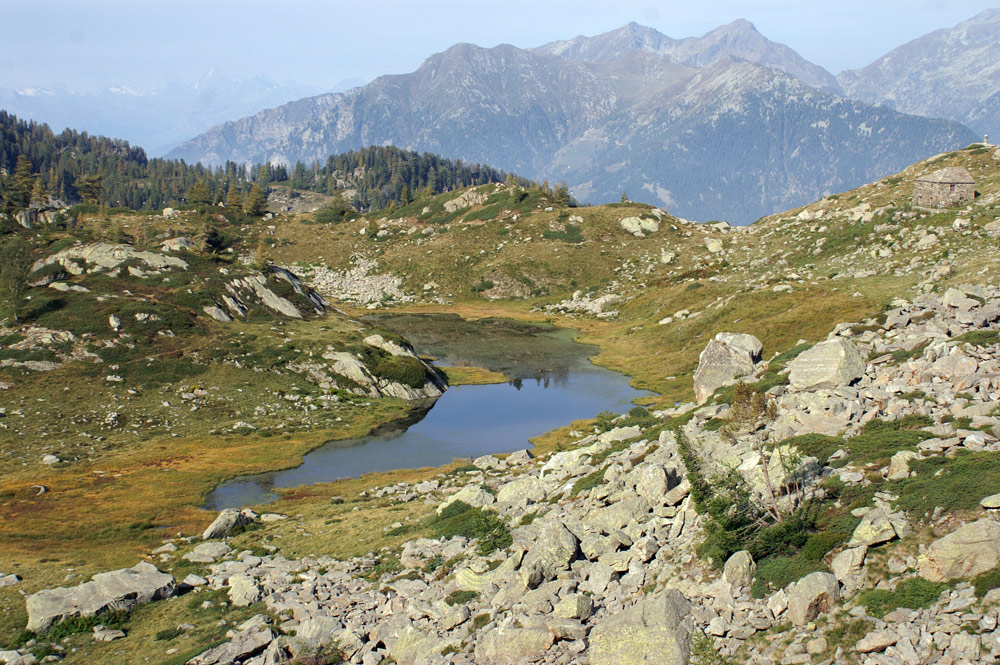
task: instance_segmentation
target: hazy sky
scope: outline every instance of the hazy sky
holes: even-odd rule
[[[0,0],[3,47],[0,56],[0,87],[63,85],[83,91],[120,83],[138,86],[199,79],[211,69],[234,76],[261,74],[276,80],[293,80],[326,89],[344,79],[357,78],[367,81],[381,74],[410,72],[428,56],[461,41],[490,47],[504,42],[527,48],[581,34],[594,35],[636,21],[676,38],[699,35],[738,18],[747,18],[768,38],[788,45],[834,74],[844,69],[864,66],[890,49],[933,30],[951,26],[997,4],[1000,0],[761,0],[646,1],[636,0],[502,0],[498,3],[445,0],[351,0],[238,0]]]

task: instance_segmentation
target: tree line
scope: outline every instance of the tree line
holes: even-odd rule
[[[88,202],[114,208],[149,210],[185,204],[223,204],[227,207],[238,206],[250,214],[259,214],[268,190],[277,186],[329,194],[349,192],[348,201],[356,211],[365,212],[408,203],[418,195],[435,194],[463,187],[513,180],[526,187],[536,184],[488,166],[385,146],[372,146],[329,157],[326,161],[289,166],[278,164],[243,165],[231,162],[213,169],[181,160],[149,159],[142,148],[131,146],[128,142],[67,129],[56,135],[46,124],[23,120],[0,109],[0,210],[9,213],[47,201],[48,195],[67,203]]]

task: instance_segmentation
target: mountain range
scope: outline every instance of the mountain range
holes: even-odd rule
[[[593,37],[579,37],[524,50],[506,44],[488,49],[461,43],[427,59],[414,73],[380,77],[368,85],[343,93],[310,97],[223,124],[181,145],[168,156],[215,165],[231,160],[239,162],[309,162],[362,146],[388,144],[486,163],[538,180],[566,181],[577,199],[594,203],[619,199],[623,189],[637,200],[659,204],[684,217],[744,222],[882,176],[926,155],[970,144],[976,135],[956,121],[919,117],[842,96],[837,78],[783,45],[771,41],[742,19],[695,38],[676,40],[636,23]]]
[[[949,29],[938,30],[898,47],[862,69],[842,72],[837,78],[843,93],[865,102],[888,104],[903,112],[932,117],[946,118],[962,122],[981,135],[992,130],[1000,134],[1000,8],[985,11]]]
[[[187,139],[219,123],[320,92],[317,88],[290,81],[273,81],[262,76],[237,79],[213,71],[194,83],[177,82],[141,88],[125,85],[111,87],[95,92],[82,92],[62,86],[21,88],[0,88],[0,107],[19,117],[47,123],[57,132],[66,127],[81,131],[124,139],[135,145],[143,146],[151,156],[160,156]],[[363,81],[343,81],[337,89],[346,90]]]

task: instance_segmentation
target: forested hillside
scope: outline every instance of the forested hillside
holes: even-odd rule
[[[373,146],[330,157],[307,166],[300,162],[291,168],[262,164],[251,167],[231,162],[213,169],[179,160],[149,159],[143,149],[123,141],[66,129],[57,136],[47,125],[19,119],[4,111],[0,111],[0,209],[10,212],[44,200],[47,194],[69,203],[89,201],[111,207],[148,210],[187,203],[243,205],[254,185],[260,190],[276,186],[315,191],[327,194],[350,191],[349,203],[359,211],[381,210],[392,202],[406,204],[418,193],[438,193],[467,186],[503,182],[509,175],[490,167],[389,147]],[[528,180],[514,178],[520,185],[532,185]]]

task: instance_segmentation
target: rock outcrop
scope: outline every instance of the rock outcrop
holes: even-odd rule
[[[48,629],[51,625],[72,616],[91,617],[110,610],[129,610],[134,606],[169,597],[175,593],[177,587],[173,576],[161,572],[151,564],[143,562],[131,568],[97,574],[90,581],[75,587],[42,590],[27,597],[28,630],[39,633]]]

